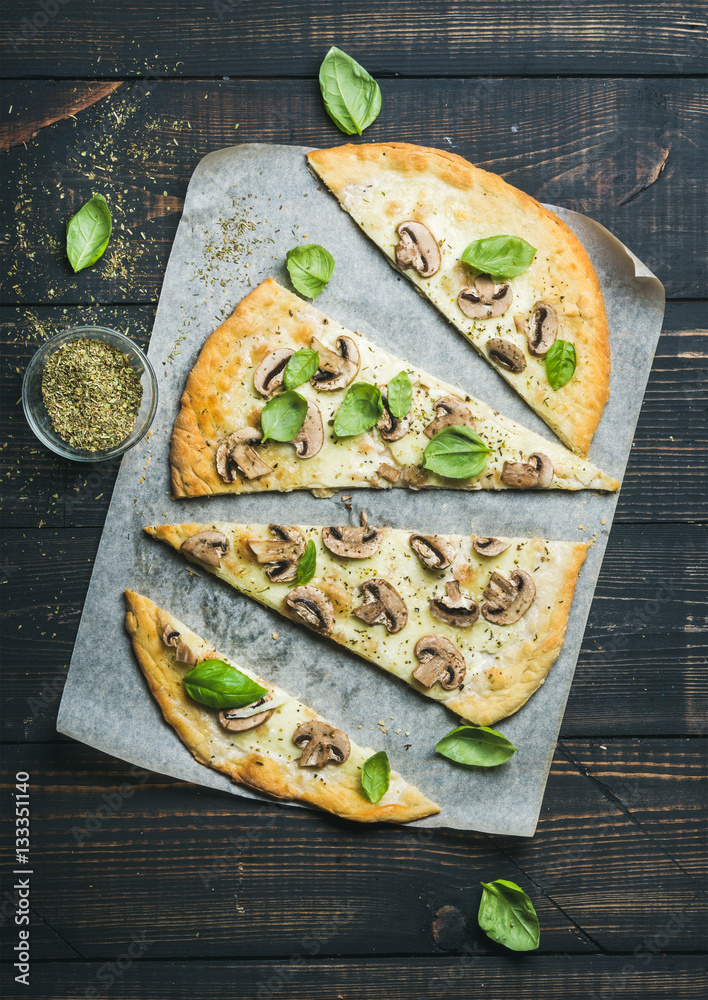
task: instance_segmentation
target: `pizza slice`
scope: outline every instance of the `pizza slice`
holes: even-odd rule
[[[388,789],[375,804],[363,793],[361,777],[363,767],[374,752],[355,744],[347,735],[279,687],[268,684],[242,665],[233,664],[176,618],[139,594],[126,589],[126,625],[136,657],[164,717],[199,763],[224,773],[234,781],[277,798],[297,800],[357,822],[408,822],[439,812],[439,807],[392,770]],[[240,707],[219,710],[196,701],[187,692],[184,680],[195,666],[209,661],[210,699],[220,683],[222,693],[229,683],[231,697],[241,701]],[[243,705],[256,692],[257,702]]]
[[[578,573],[587,553],[587,544],[529,538],[503,538],[426,534],[368,525],[327,527],[220,523],[176,524],[144,528],[148,534],[163,541],[243,593],[326,636],[386,670],[465,719],[480,725],[491,725],[518,710],[544,681],[562,646]]]
[[[453,153],[404,143],[343,145],[307,154],[309,165],[335,195],[342,206],[386,255],[472,344],[514,388],[567,446],[585,456],[609,396],[610,348],[605,307],[597,276],[583,245],[561,219],[526,194]]]
[[[174,497],[311,489],[329,495],[338,488],[434,487],[452,489],[617,489],[620,483],[574,453],[510,420],[482,402],[349,331],[268,278],[239,303],[233,314],[207,339],[188,378],[171,438],[170,461]],[[294,383],[289,375],[296,366]]]

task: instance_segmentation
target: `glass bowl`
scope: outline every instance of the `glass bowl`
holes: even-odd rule
[[[22,388],[22,400],[25,416],[36,437],[48,448],[62,457],[79,462],[97,462],[119,457],[141,440],[151,426],[156,410],[158,398],[157,380],[150,362],[142,350],[127,337],[117,331],[101,326],[75,327],[57,334],[45,343],[33,356],[25,372]],[[143,389],[141,404],[135,423],[128,437],[112,448],[95,451],[90,451],[73,447],[55,432],[43,400],[42,391],[42,380],[45,367],[50,357],[65,344],[80,339],[100,340],[110,344],[126,356],[131,365],[140,377]]]

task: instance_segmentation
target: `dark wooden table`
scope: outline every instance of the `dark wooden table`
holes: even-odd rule
[[[705,723],[705,395],[705,266],[706,106],[700,75],[706,68],[705,18],[699,2],[482,1],[333,2],[294,0],[114,0],[16,0],[5,5],[2,152],[3,257],[2,478],[4,494],[2,721],[6,871],[3,901],[5,995],[70,1000],[85,997],[400,1000],[423,998],[685,998],[701,996],[705,927],[702,740]],[[56,709],[115,476],[114,467],[86,468],[61,461],[37,445],[19,406],[21,374],[35,349],[55,330],[90,321],[113,326],[146,343],[189,176],[203,154],[241,141],[331,145],[344,141],[322,109],[316,78],[320,60],[332,43],[356,56],[382,84],[384,108],[365,140],[397,139],[450,148],[540,198],[586,212],[631,246],[665,283],[668,298],[665,322],[536,835],[532,840],[380,827],[366,830],[312,812],[260,805],[143,772],[56,735]],[[492,944],[476,927],[480,881],[503,877],[518,882],[534,900],[543,927],[540,951],[520,957]],[[22,770],[31,781],[31,988],[16,984],[12,788]],[[96,191],[110,201],[116,228],[108,251],[97,266],[74,277],[62,249],[65,220]]]

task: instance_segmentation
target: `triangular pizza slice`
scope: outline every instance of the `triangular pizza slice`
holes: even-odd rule
[[[233,781],[278,798],[297,800],[358,822],[408,822],[439,812],[439,807],[392,770],[388,789],[378,801],[372,803],[362,789],[362,768],[374,751],[357,746],[348,735],[280,688],[265,681],[244,666],[230,661],[176,618],[139,594],[129,590],[124,593],[127,607],[125,624],[141,669],[166,721],[170,724],[198,762],[228,775]],[[211,669],[211,678],[235,668],[238,675],[268,691],[254,705],[219,711],[191,699],[183,680],[193,667],[205,661],[219,661],[220,665]]]
[[[496,175],[477,168],[451,152],[402,143],[343,145],[308,153],[308,163],[352,217],[385,254],[502,375],[568,447],[585,456],[609,396],[610,350],[606,313],[598,278],[582,243],[559,217]]]
[[[146,533],[167,543],[243,593],[330,638],[396,676],[465,719],[487,726],[517,711],[543,682],[562,647],[578,573],[587,553],[587,544],[529,538],[492,538],[432,534],[372,527],[217,523],[147,526]]]
[[[492,407],[399,358],[344,327],[268,278],[239,303],[233,314],[207,339],[187,380],[171,440],[170,461],[174,497],[301,489],[330,492],[355,487],[389,488],[393,487],[467,489],[617,489],[620,483],[558,443],[550,441],[499,414]],[[288,366],[295,353],[320,365],[310,379],[284,392]],[[263,430],[265,407],[272,416],[270,438]],[[397,405],[399,417],[393,411],[393,380],[398,377]],[[292,424],[293,402],[302,408],[297,427]]]

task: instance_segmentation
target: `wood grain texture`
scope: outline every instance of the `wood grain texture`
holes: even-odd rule
[[[316,81],[154,81],[130,82],[71,119],[67,117],[41,130],[27,147],[15,147],[3,155],[2,213],[10,236],[0,256],[5,301],[23,303],[155,302],[191,173],[204,154],[238,142],[283,143],[323,146],[341,143],[344,138],[325,114]],[[706,297],[708,283],[703,234],[705,219],[704,180],[706,108],[701,80],[671,78],[661,81],[609,79],[528,79],[522,86],[514,79],[412,81],[399,79],[383,81],[385,110],[366,134],[366,141],[402,140],[451,149],[540,199],[575,209],[603,223],[642,257],[674,297]],[[96,266],[74,276],[65,258],[64,229],[67,220],[94,192],[106,195],[116,226],[106,255]],[[31,90],[45,85],[28,82],[20,85],[25,103]]]
[[[130,0],[96,6],[89,0],[55,3],[56,16],[31,22],[42,9],[32,0],[18,0],[6,14],[2,48],[6,75],[112,77],[151,73],[164,76],[316,76],[323,55],[335,43],[360,60],[374,76],[439,76],[585,74],[684,74],[701,72],[705,46],[705,11],[698,2],[658,2],[640,11],[628,0],[607,4],[597,0],[555,3],[551,0],[540,0],[532,6],[481,0],[473,5],[457,0],[436,4],[419,0],[392,0],[384,5],[365,0],[350,0],[345,4],[323,3],[316,0],[283,0],[266,4],[245,0],[152,0],[148,5]]]
[[[704,733],[706,702],[705,669],[707,623],[705,602],[706,568],[702,555],[708,530],[704,525],[616,525],[611,536],[595,596],[562,730],[565,735],[623,735]],[[4,633],[9,645],[3,664],[4,697],[3,730],[6,739],[56,740],[54,722],[100,534],[100,530],[34,530],[6,530],[3,596]]]
[[[135,930],[150,932],[150,958],[286,957],[299,949],[304,934],[317,934],[324,899],[330,915],[341,905],[342,919],[320,943],[320,956],[368,954],[375,943],[376,955],[441,955],[433,934],[434,915],[444,906],[455,906],[465,917],[467,931],[455,952],[501,956],[502,950],[484,937],[476,923],[482,880],[507,877],[521,885],[534,901],[542,928],[541,952],[586,955],[599,951],[629,953],[645,939],[664,934],[673,917],[677,923],[659,948],[666,953],[701,950],[706,912],[697,869],[705,807],[702,794],[702,755],[695,741],[622,741],[561,743],[552,769],[538,832],[533,840],[515,840],[449,831],[425,831],[384,826],[363,832],[353,824],[310,811],[248,801],[144,772],[76,744],[6,748],[5,781],[21,765],[33,775],[33,905],[42,918],[85,959],[111,958]],[[165,905],[167,898],[180,901],[177,907]],[[629,800],[626,806],[618,801],[618,791]],[[673,824],[662,823],[669,811]]]

